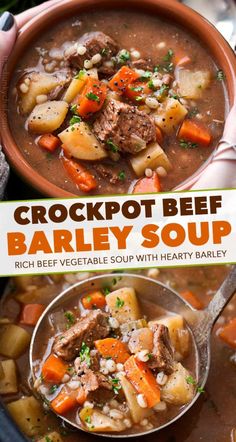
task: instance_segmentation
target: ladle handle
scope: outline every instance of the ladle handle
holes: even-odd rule
[[[218,290],[214,297],[209,304],[206,310],[205,310],[208,314],[208,325],[211,329],[218,317],[221,313],[236,291],[236,267],[235,265],[231,271]]]

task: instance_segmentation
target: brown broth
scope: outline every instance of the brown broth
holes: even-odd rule
[[[92,11],[88,14],[83,13],[79,16],[59,24],[36,40],[33,47],[29,48],[18,65],[11,84],[11,90],[13,91],[17,81],[26,70],[31,71],[37,66],[40,70],[44,70],[39,55],[39,51],[48,51],[52,48],[59,48],[63,43],[75,41],[87,31],[103,31],[119,42],[120,46],[129,50],[133,47],[141,52],[141,58],[150,57],[156,64],[161,60],[169,48],[173,49],[174,53],[180,51],[191,55],[192,63],[188,68],[210,70],[212,78],[211,86],[203,92],[203,98],[191,104],[193,108],[197,107],[199,111],[203,116],[202,122],[212,130],[213,138],[210,147],[199,147],[191,149],[184,149],[176,139],[176,134],[164,138],[163,147],[173,165],[172,169],[165,178],[161,178],[162,187],[164,191],[172,189],[192,175],[207,159],[213,151],[222,134],[224,120],[227,109],[227,101],[223,83],[216,80],[217,66],[204,46],[188,33],[178,26],[149,15],[126,11],[114,11],[98,12]],[[13,92],[11,92],[9,102],[9,119],[12,132],[21,152],[33,168],[52,183],[70,192],[78,194],[82,193],[67,175],[59,158],[59,152],[48,154],[36,145],[33,136],[24,129],[26,119],[16,112],[16,104]],[[128,193],[131,183],[137,178],[128,163],[127,158],[123,157],[117,164],[113,162],[113,169],[117,175],[121,171],[125,171],[126,178],[123,182],[112,184],[99,176],[92,164],[84,163],[96,177],[99,183],[98,188],[92,193],[107,194]],[[162,49],[157,49],[157,44],[162,41],[166,42],[166,47]]]

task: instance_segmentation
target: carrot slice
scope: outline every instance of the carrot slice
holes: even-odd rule
[[[77,108],[77,112],[81,117],[86,118],[90,116],[94,113],[100,110],[104,103],[106,97],[107,91],[106,85],[100,81],[96,79],[89,77],[83,90],[79,98],[79,104]]]
[[[95,341],[95,346],[96,348],[102,356],[102,357],[106,358],[110,357],[111,358],[117,363],[121,363],[123,364],[130,356],[126,344],[122,342],[118,339],[112,338],[108,338],[104,339]]]
[[[78,403],[76,399],[76,392],[74,391],[69,393],[63,388],[60,393],[56,396],[56,398],[51,401],[51,406],[54,411],[59,414],[62,415],[66,414],[69,411],[74,408],[78,405]]]
[[[128,67],[127,66],[123,66],[113,77],[109,82],[109,87],[114,91],[122,94],[125,93],[127,86],[138,78],[139,78],[139,74],[134,71]]]
[[[146,83],[140,81],[136,81],[131,83],[126,87],[125,93],[124,93],[127,98],[132,101],[136,102],[136,104],[138,104],[144,102],[147,95],[150,94],[151,90]]]
[[[83,307],[86,309],[90,309],[90,310],[94,308],[103,308],[106,304],[105,296],[100,291],[96,291],[94,292],[89,294],[83,297],[82,300]]]
[[[69,159],[64,156],[63,155],[62,160],[63,164],[68,174],[71,178],[74,183],[77,184],[80,189],[84,192],[89,192],[92,190],[96,189],[97,185],[97,182],[93,175],[84,167],[79,163],[78,162],[71,159]]]
[[[219,333],[220,338],[227,344],[234,348],[236,348],[236,317],[223,327]]]
[[[45,134],[40,137],[38,141],[39,146],[48,151],[53,152],[56,148],[60,146],[61,143],[59,138],[50,133],[49,134]]]
[[[132,193],[134,194],[137,193],[156,193],[161,191],[161,187],[159,178],[156,172],[153,172],[152,176],[150,177],[146,177],[139,179],[135,185]]]
[[[33,326],[35,325],[45,309],[45,306],[41,304],[25,304],[21,312],[21,316],[20,323],[27,325]]]
[[[158,143],[161,144],[163,143],[163,135],[161,130],[157,125],[156,127],[156,138]]]
[[[187,291],[181,291],[180,294],[185,300],[191,304],[194,308],[198,310],[202,310],[204,308],[204,304],[202,302],[196,295],[196,294],[189,290],[185,290]]]
[[[51,354],[46,360],[43,365],[42,369],[42,373],[43,379],[47,382],[59,383],[61,382],[63,377],[66,373],[68,368],[68,365],[64,363],[61,359],[57,357],[53,354]]]
[[[133,354],[125,363],[124,366],[127,377],[130,381],[138,393],[143,394],[145,397],[149,408],[151,408],[160,402],[160,389],[153,374],[146,364],[146,363],[137,360]]]
[[[178,133],[178,139],[180,140],[184,140],[199,144],[208,147],[211,141],[211,135],[210,133],[203,125],[192,120],[185,120],[182,125]]]

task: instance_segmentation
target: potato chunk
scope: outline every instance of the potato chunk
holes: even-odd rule
[[[125,287],[120,289],[119,289],[110,293],[106,296],[106,302],[113,317],[115,317],[119,322],[121,324],[131,321],[139,320],[141,316],[137,298],[134,289],[131,287]]]
[[[80,122],[70,126],[58,135],[63,144],[65,151],[70,155],[75,158],[82,160],[88,160],[93,161],[100,160],[108,156],[105,150],[100,144],[93,133],[91,131],[88,125],[84,122]]]
[[[13,324],[8,324],[10,325],[6,325],[0,335],[0,354],[12,358],[17,358],[24,353],[28,346],[30,341],[30,336],[28,332],[23,329],[23,328]]]
[[[126,427],[123,421],[121,420],[115,420],[104,414],[100,411],[94,408],[90,408],[86,407],[87,408],[82,408],[79,415],[81,420],[85,426],[89,431],[96,432],[119,432],[124,431]]]
[[[155,117],[155,123],[161,128],[164,133],[169,134],[175,131],[177,127],[184,119],[188,112],[186,108],[177,100],[173,98],[167,98],[167,100],[163,103],[163,107],[159,109]]]
[[[209,71],[192,71],[183,69],[179,71],[178,77],[179,87],[179,92],[182,97],[189,99],[201,99],[203,90],[207,88],[210,84],[211,76]]]
[[[138,403],[137,400],[137,392],[132,385],[124,375],[123,374],[120,378],[120,383],[127,401],[129,409],[132,419],[134,423],[138,423],[144,419],[152,414],[152,412],[150,408],[141,408]]]
[[[50,133],[54,131],[60,127],[64,120],[68,111],[68,104],[64,101],[48,101],[44,103],[35,106],[28,119],[28,126],[29,130],[35,133]]]
[[[85,74],[78,77],[74,78],[73,78],[69,86],[64,95],[63,100],[67,102],[67,103],[71,103],[74,99],[82,90],[86,83],[87,76]]]
[[[167,156],[164,151],[159,144],[155,142],[156,143],[151,143],[148,147],[136,155],[131,157],[130,162],[132,167],[136,175],[140,177],[143,175],[146,168],[150,168],[153,170],[160,166],[164,167],[166,171],[169,171],[172,167],[170,162]]]
[[[38,442],[63,442],[63,441],[59,433],[54,431],[54,432],[49,433],[39,440]]]
[[[152,324],[162,324],[168,327],[171,343],[175,349],[178,340],[177,335],[177,331],[184,328],[184,321],[182,316],[180,315],[175,315],[171,316],[164,316],[157,319],[149,322],[147,326],[152,327]]]
[[[47,429],[47,418],[44,413],[44,411],[39,401],[33,396],[23,397],[16,401],[12,402],[7,405],[8,410],[14,420],[19,427],[27,436],[31,437],[36,435],[45,433]]]
[[[191,374],[183,367],[181,363],[177,363],[174,372],[169,376],[166,384],[162,387],[161,394],[161,399],[171,404],[176,405],[185,405],[193,399],[194,395],[195,389],[193,385],[187,382],[187,379]]]
[[[3,377],[0,381],[0,394],[5,394],[16,393],[18,390],[17,381],[16,370],[16,366],[15,361],[10,359],[11,360],[5,360],[1,362],[1,363],[3,370]]]
[[[141,328],[132,332],[131,335],[128,345],[129,349],[132,353],[138,353],[138,352],[143,350],[147,350],[151,353],[153,349],[153,334],[150,328],[146,327],[145,328]]]
[[[24,76],[20,81],[18,85],[18,92],[20,99],[20,103],[19,105],[21,114],[28,114],[32,111],[36,104],[36,97],[39,95],[46,95],[59,86],[63,86],[66,82],[65,78],[59,78],[55,75],[37,72],[32,73]],[[28,91],[24,94],[21,90],[21,86],[26,78],[30,79],[29,80]]]
[[[185,328],[183,316],[179,315],[174,315],[172,316],[165,316],[157,319],[148,323],[149,327],[151,327],[153,323],[163,324],[168,328],[170,336],[171,343],[178,355],[180,359],[185,357],[188,355],[190,348],[190,335],[188,329]]]

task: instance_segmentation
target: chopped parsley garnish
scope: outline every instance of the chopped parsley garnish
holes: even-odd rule
[[[85,422],[89,424],[91,424],[91,416],[87,416],[85,419]]]
[[[154,72],[159,72],[161,69],[161,65],[159,64],[154,67]]]
[[[109,294],[111,291],[109,287],[105,287],[104,289],[103,287],[103,292],[105,296]]]
[[[196,107],[192,107],[194,108],[190,109],[188,116],[190,117],[194,117],[195,116],[199,113],[199,109]]]
[[[130,53],[126,50],[124,49],[123,51],[122,49],[118,55],[119,61],[123,63],[128,62],[126,61],[130,60]]]
[[[150,80],[148,83],[148,85],[149,89],[154,90],[155,90],[155,86],[154,85],[153,80]]]
[[[149,360],[153,358],[153,354],[152,353],[148,353],[148,355],[147,355],[149,359]]]
[[[166,72],[168,73],[173,71],[174,65],[172,61],[172,60],[174,53],[172,49],[169,49],[167,53],[163,58],[163,62],[159,64],[154,67],[154,72]]]
[[[168,62],[170,62],[172,60],[174,53],[172,49],[169,49],[167,53],[163,58],[163,61]]]
[[[130,91],[131,90],[135,92],[142,92],[143,91],[143,87],[141,86],[137,86],[135,87],[130,87]]]
[[[118,378],[113,378],[111,379],[112,387],[112,388],[115,394],[119,394],[119,391],[121,388],[120,382]]]
[[[74,105],[71,105],[70,109],[72,113],[76,113],[77,109],[77,105],[76,104],[72,104]]]
[[[49,394],[53,394],[57,391],[58,385],[54,384],[56,385],[52,385],[49,390]]]
[[[121,300],[118,296],[116,299],[116,304],[115,304],[117,308],[120,308],[124,306],[124,300]]]
[[[92,101],[99,102],[100,102],[100,100],[99,96],[91,92],[90,92],[86,94],[86,98],[87,98]]]
[[[142,75],[139,80],[141,81],[145,81],[151,78],[152,74],[153,73],[149,71],[145,71]]]
[[[205,391],[203,387],[197,387],[197,392],[200,393],[204,393]]]
[[[225,74],[223,70],[218,70],[216,76],[217,81],[224,81],[225,78]]]
[[[120,181],[124,181],[126,178],[126,176],[125,171],[120,171],[118,175],[118,177]]]
[[[106,142],[112,152],[114,153],[118,152],[119,148],[118,147],[115,143],[113,143],[112,139],[108,139],[110,140],[106,140],[108,141]]]
[[[189,375],[186,379],[186,382],[191,385],[197,386],[197,388],[197,392],[200,393],[204,393],[205,391],[203,387],[200,387],[196,385],[198,384],[197,383],[195,379],[190,375],[190,377]]]
[[[172,62],[170,63],[166,63],[168,64],[163,65],[163,71],[168,73],[173,71],[174,65]]]
[[[90,352],[90,348],[84,343],[86,342],[82,342],[81,350],[79,355],[80,357],[81,362],[85,361],[86,364],[89,368],[91,363]]]
[[[176,100],[180,100],[181,97],[178,95],[174,93],[170,93],[172,94],[169,94],[171,98],[174,98]]]
[[[157,99],[160,98],[161,98],[165,95],[166,95],[169,89],[169,86],[165,84],[163,84],[160,88],[160,89],[155,92],[155,95]]]
[[[187,149],[191,149],[199,147],[198,146],[198,144],[193,142],[187,141],[183,139],[182,138],[179,142],[180,147]]]
[[[81,118],[79,116],[75,115],[70,119],[70,122],[69,122],[71,126],[72,126],[77,123],[80,123],[81,122]]]
[[[191,375],[186,378],[186,382],[191,385],[196,385],[196,381]]]
[[[68,328],[75,324],[75,316],[69,311],[68,311],[64,313],[64,315],[67,320],[67,324]]]
[[[48,442],[53,442],[51,438],[49,436],[45,436],[45,441]]]
[[[86,300],[87,302],[91,302],[92,300],[92,298],[89,294],[87,297],[86,295]]]
[[[108,51],[107,48],[103,48],[101,51],[101,55],[103,56],[107,55]]]
[[[137,101],[142,101],[143,99],[143,97],[142,96],[138,96],[134,99]]]
[[[82,79],[85,74],[85,71],[84,70],[80,70],[76,75],[74,78],[77,79]]]

